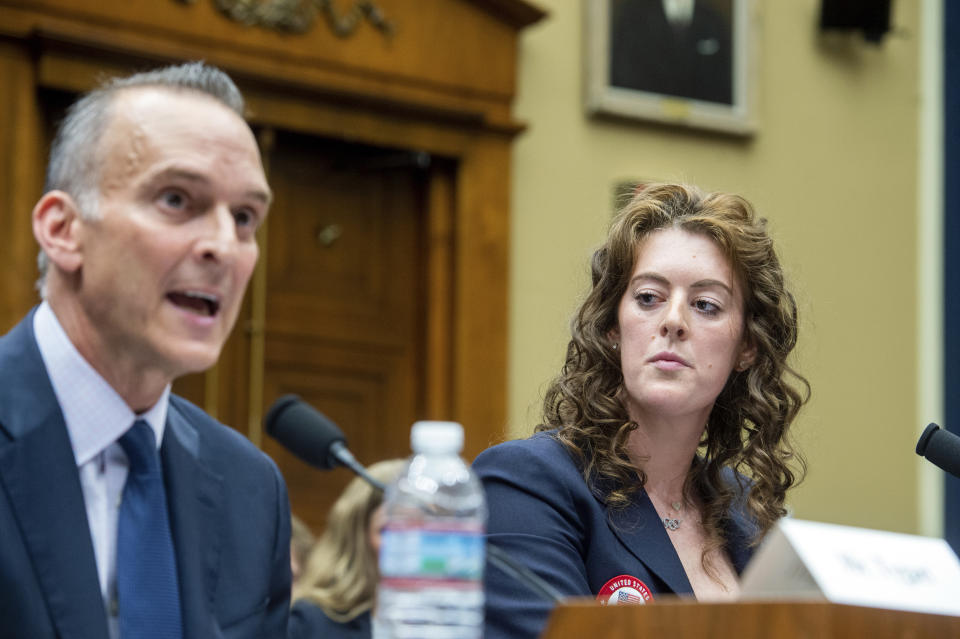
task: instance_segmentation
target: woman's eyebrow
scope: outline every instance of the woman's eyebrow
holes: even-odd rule
[[[733,293],[732,288],[722,281],[713,279],[703,279],[705,280],[700,280],[691,285],[691,288],[709,288],[718,287],[724,289],[728,294],[732,295]]]
[[[708,278],[697,281],[690,286],[691,289],[698,289],[718,287],[724,289],[728,294],[733,295],[732,287],[722,281],[714,279]],[[639,281],[650,280],[665,286],[670,286],[671,283],[669,279],[658,273],[654,272],[647,272],[638,274],[631,279],[630,284],[632,285]]]

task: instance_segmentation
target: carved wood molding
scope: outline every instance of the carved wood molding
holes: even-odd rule
[[[318,14],[322,14],[334,34],[342,38],[350,37],[365,19],[386,37],[392,36],[395,28],[373,0],[355,0],[350,8],[343,14],[339,14],[333,4],[333,0],[212,0],[219,11],[229,18],[244,25],[260,27],[290,33],[305,33],[312,28]],[[198,0],[174,0],[183,4],[196,4]]]

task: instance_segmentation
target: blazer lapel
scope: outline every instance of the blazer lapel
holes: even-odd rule
[[[742,574],[754,551],[753,540],[757,533],[757,526],[741,509],[742,504],[736,502],[729,514],[725,527],[725,535],[727,542],[727,549],[734,567],[738,574]]]
[[[220,550],[217,528],[219,506],[222,502],[222,478],[206,468],[201,462],[199,432],[170,403],[161,452],[172,534],[176,551],[185,639],[208,639],[219,635],[213,611]]]
[[[0,351],[0,370],[6,373],[4,383],[0,387],[0,483],[8,496],[58,634],[63,638],[108,638],[107,622],[79,476],[65,424],[33,336],[31,312],[3,341]]]
[[[662,579],[677,593],[692,593],[692,588],[674,547],[653,505],[645,491],[641,491],[627,509],[608,512],[608,523],[612,531],[635,556]],[[724,526],[727,550],[737,574],[742,574],[753,553],[752,541],[756,531],[756,525],[741,510],[742,505],[738,500],[731,509]]]
[[[655,509],[645,491],[640,489],[630,505],[624,509],[608,510],[608,524],[611,530],[631,553],[649,569],[665,582],[672,591],[679,594],[692,593],[692,589],[681,562]]]

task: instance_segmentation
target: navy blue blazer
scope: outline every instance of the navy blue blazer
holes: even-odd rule
[[[161,453],[180,584],[185,639],[285,638],[291,581],[289,559],[290,516],[285,484],[274,463],[237,432],[215,421],[191,403],[171,394]],[[34,338],[32,312],[0,341],[0,639],[108,639],[107,621],[79,476],[64,420]]]
[[[332,619],[317,605],[304,598],[295,602],[291,610],[289,625],[289,639],[371,639],[372,635],[371,611],[367,610],[348,622],[339,622]]]
[[[549,582],[565,596],[596,596],[614,578],[625,575],[642,582],[654,599],[661,594],[692,594],[692,589],[678,556],[652,503],[644,491],[638,491],[632,504],[621,510],[608,510],[588,486],[571,454],[549,433],[539,433],[528,439],[511,441],[486,450],[478,456],[472,466],[484,483],[489,509],[488,538]],[[485,575],[486,615],[485,639],[517,639],[538,637],[553,606],[489,563]],[[751,555],[750,542],[755,527],[745,516],[733,509],[726,530],[727,550],[738,573],[742,571]]]

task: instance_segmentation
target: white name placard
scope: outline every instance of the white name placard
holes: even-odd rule
[[[836,603],[960,616],[960,561],[945,540],[895,533],[784,518],[767,536],[744,572],[741,584],[741,599],[798,598],[824,599]]]

